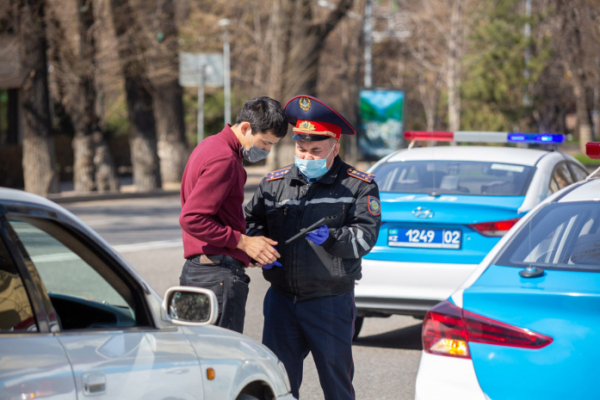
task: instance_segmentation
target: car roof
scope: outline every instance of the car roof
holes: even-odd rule
[[[557,201],[561,203],[583,201],[600,201],[600,179],[588,179],[581,184],[576,186]]]
[[[25,191],[0,187],[0,201],[9,201],[30,203],[40,205],[64,212],[65,210],[60,207],[55,203],[43,197],[26,192]]]
[[[528,149],[509,147],[481,146],[434,146],[430,147],[424,147],[402,150],[392,155],[386,162],[426,160],[472,161],[489,162],[497,162],[522,165],[527,166],[535,166],[538,161],[550,152],[542,150]]]

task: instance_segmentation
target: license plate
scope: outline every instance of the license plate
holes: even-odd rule
[[[388,245],[394,247],[409,247],[432,248],[457,249],[461,249],[462,231],[454,229],[439,229],[435,228],[431,229],[391,227],[388,231]]]

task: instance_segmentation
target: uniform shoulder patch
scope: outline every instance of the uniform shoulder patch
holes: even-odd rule
[[[381,208],[379,199],[374,196],[369,195],[368,198],[368,210],[371,215],[375,216],[379,216],[381,213]]]
[[[271,181],[280,179],[284,177],[289,171],[292,167],[292,165],[291,165],[278,170],[276,170],[271,172],[266,175],[267,181]]]
[[[349,175],[360,180],[370,183],[372,182],[376,175],[364,172],[357,170],[354,168],[349,168],[347,171],[348,175]]]

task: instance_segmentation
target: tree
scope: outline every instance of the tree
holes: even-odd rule
[[[97,96],[94,75],[96,71],[96,49],[94,4],[93,0],[76,0],[71,3],[77,7],[74,31],[78,32],[79,52],[74,52],[59,16],[61,11],[57,8],[58,4],[51,2],[48,33],[54,80],[58,91],[57,96],[67,112],[74,126],[75,134],[73,141],[74,163],[73,169],[74,191],[80,193],[96,191],[119,191],[119,184],[109,148],[100,127],[100,120],[96,110],[96,102]]]
[[[187,145],[185,137],[184,111],[182,97],[183,91],[178,81],[178,70],[179,66],[178,51],[178,31],[175,21],[175,2],[171,0],[155,0],[150,2],[144,1],[137,7],[142,10],[154,5],[154,11],[150,10],[147,11],[150,17],[148,27],[152,27],[151,32],[146,28],[146,38],[151,44],[148,49],[151,60],[150,64],[149,78],[152,84],[153,105],[158,141],[158,155],[160,159],[160,169],[163,184],[180,182],[187,159]]]
[[[22,104],[24,113],[23,140],[23,161],[25,190],[43,196],[60,191],[58,174],[55,163],[54,145],[51,136],[51,127],[46,52],[47,48],[45,14],[45,0],[18,0],[19,36],[22,47],[22,68],[25,78],[22,87]]]
[[[317,95],[317,84],[319,76],[319,63],[325,40],[346,14],[353,4],[353,0],[339,0],[337,6],[322,19],[315,18],[312,1],[308,0],[286,0],[282,9],[283,17],[279,19],[283,29],[283,51],[281,98],[288,99],[298,94]],[[294,143],[290,134],[278,144],[275,152],[277,166],[285,165],[293,162]]]
[[[547,100],[537,95],[542,75],[549,65],[550,50],[547,38],[543,37],[537,40],[538,31],[547,29],[543,9],[536,10],[533,17],[526,17],[522,2],[518,0],[502,0],[487,3],[486,11],[480,19],[481,23],[473,32],[470,38],[471,54],[465,61],[468,66],[467,76],[463,83],[463,102],[465,106],[462,119],[464,129],[509,131],[517,129],[535,130],[535,111],[539,104]],[[531,27],[532,37],[528,38],[523,33],[523,28],[527,22]]]
[[[585,0],[558,0],[556,4],[557,26],[561,34],[558,39],[558,50],[563,54],[562,63],[572,86],[577,117],[580,151],[585,154],[586,150],[586,143],[592,140],[592,133],[586,89],[590,73],[586,68],[589,63],[590,54],[596,56],[598,45],[598,10]]]
[[[143,57],[147,49],[138,20],[128,0],[110,0],[112,19],[118,43],[118,52],[125,83],[125,89],[129,123],[129,132],[134,183],[137,190],[143,191],[156,189],[161,187],[160,165],[157,153],[157,146],[156,125],[153,106],[152,86],[147,74],[147,64]]]

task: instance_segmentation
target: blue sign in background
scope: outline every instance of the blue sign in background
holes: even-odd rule
[[[374,158],[378,159],[396,150],[401,146],[403,141],[402,136],[404,127],[403,122],[403,114],[404,92],[395,90],[362,90],[360,93],[360,106],[361,134],[359,137],[359,145],[363,155],[367,158]]]

